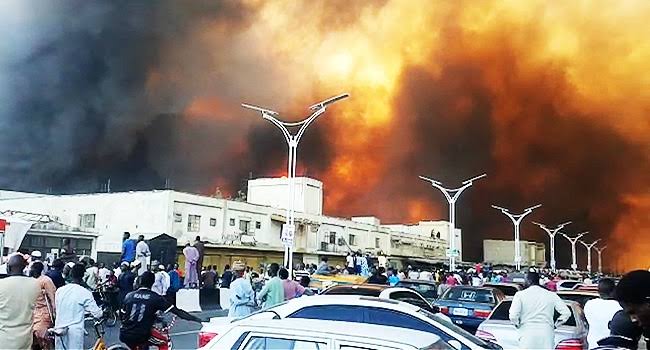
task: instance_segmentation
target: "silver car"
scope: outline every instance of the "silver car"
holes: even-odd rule
[[[505,349],[519,349],[518,332],[509,319],[509,311],[512,301],[511,297],[503,301],[495,308],[486,321],[480,324],[476,332],[476,336],[485,340],[499,344]],[[555,348],[572,349],[588,349],[587,339],[588,329],[588,324],[581,306],[577,302],[571,301],[564,301],[573,313],[566,323],[555,330]],[[556,312],[555,319],[560,315]]]

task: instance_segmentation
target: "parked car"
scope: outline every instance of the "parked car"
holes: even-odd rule
[[[498,289],[502,291],[506,297],[510,296],[514,296],[517,291],[523,290],[523,286],[521,284],[515,283],[486,283],[482,285],[484,286],[482,287],[490,287]]]
[[[578,283],[573,288],[574,291],[578,291],[595,292],[597,293],[598,291],[598,284],[594,284]]]
[[[440,316],[413,305],[398,301],[373,297],[353,295],[317,295],[319,296],[297,298],[271,308],[260,311],[242,319],[213,318],[209,323],[204,323],[199,335],[199,346],[203,346],[218,334],[223,334],[232,324],[247,320],[260,319],[264,320],[289,318],[314,319],[350,322],[361,324],[372,324],[417,330],[435,334],[447,343],[458,349],[501,349],[498,345],[485,341],[462,329]]]
[[[455,286],[447,290],[438,300],[436,304],[440,309],[442,313],[449,315],[453,322],[465,329],[473,332],[489,315],[496,305],[506,297],[501,290],[495,288],[487,287]]]
[[[501,302],[490,315],[487,320],[480,324],[476,332],[477,336],[488,341],[496,342],[498,344],[507,349],[515,349],[519,348],[518,339],[518,332],[509,319],[509,310],[513,300],[510,298]],[[556,349],[573,350],[587,349],[587,343],[588,325],[581,306],[577,302],[571,301],[565,301],[572,314],[566,323],[555,330],[555,341]],[[555,318],[560,317],[556,311]]]
[[[408,288],[413,290],[417,292],[428,301],[433,304],[438,297],[438,283],[433,281],[419,280],[414,280],[406,279],[398,282],[395,287],[399,287]]]
[[[201,349],[238,349],[251,350],[255,349],[318,350],[364,349],[371,350],[383,350],[454,349],[434,334],[422,331],[369,324],[358,324],[352,325],[348,322],[320,320],[284,319],[275,319],[271,320],[247,320],[231,324],[225,331],[206,345]]]
[[[598,292],[576,291],[558,291],[557,293],[560,298],[564,300],[579,302],[580,306],[584,308],[586,302],[592,299],[598,298],[599,296]]]
[[[572,290],[576,285],[581,283],[580,281],[574,280],[560,280],[556,282],[556,287],[557,291]]]
[[[419,307],[433,313],[441,312],[438,308],[433,306],[421,295],[417,292],[409,288],[392,287],[383,285],[363,284],[357,285],[339,285],[331,287],[321,292],[322,295],[357,295],[377,297],[387,299],[402,301]]]

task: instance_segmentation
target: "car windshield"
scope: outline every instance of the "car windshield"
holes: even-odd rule
[[[406,282],[399,282],[396,286],[401,287],[409,288],[418,292],[426,298],[435,298],[437,295],[437,288],[433,285],[420,283]]]
[[[493,349],[502,349],[499,345],[483,340],[468,332],[454,324],[440,317],[438,317],[434,314],[425,310],[421,309],[417,312],[428,318],[442,325],[452,331],[460,335],[479,347]]]
[[[500,290],[507,296],[514,296],[515,294],[519,289],[513,286],[505,285],[493,284],[495,285],[489,285],[487,286],[492,287]]]
[[[463,301],[467,302],[488,303],[495,303],[495,300],[491,290],[487,289],[465,288],[452,288],[443,295],[442,299],[445,300]]]
[[[508,301],[504,301],[497,306],[492,313],[489,318],[491,320],[498,320],[502,321],[509,320],[509,310],[512,303],[509,299]],[[576,320],[575,322],[574,312],[573,308],[569,307],[571,311],[572,315],[571,316],[564,325],[569,326],[576,326]],[[559,317],[559,314],[556,310],[554,313],[554,321]]]

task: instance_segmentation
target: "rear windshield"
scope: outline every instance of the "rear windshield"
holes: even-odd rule
[[[437,291],[436,286],[427,284],[423,284],[406,282],[400,282],[395,286],[408,288],[416,291],[426,298],[437,298]]]
[[[597,296],[595,295],[573,294],[567,294],[563,293],[561,294],[557,294],[559,295],[561,299],[566,300],[578,302],[582,307],[584,307],[587,301],[597,298]]]
[[[578,284],[579,283],[581,283],[578,281],[565,281],[560,283],[560,285],[564,288],[572,288]]]
[[[509,320],[509,310],[511,305],[511,301],[504,301],[498,305],[494,310],[489,318],[491,320]],[[571,310],[572,314],[568,321],[564,325],[571,326],[576,326],[576,323],[572,308],[568,308]],[[554,321],[559,317],[559,314],[556,310],[554,313]]]
[[[358,288],[354,288],[346,286],[338,287],[340,286],[336,286],[330,288],[323,291],[322,294],[331,295],[356,295],[378,297],[382,291],[375,288],[364,288],[362,287]]]
[[[489,285],[489,287],[492,287],[500,290],[507,296],[514,296],[515,294],[518,290],[516,287],[505,285]]]
[[[495,300],[491,290],[483,289],[459,288],[451,288],[443,297],[444,300],[450,300],[471,302],[484,303],[495,303]]]

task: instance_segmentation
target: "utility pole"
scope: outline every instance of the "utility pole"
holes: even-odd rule
[[[535,209],[541,207],[541,204],[540,204],[527,208],[520,214],[512,214],[508,209],[494,205],[491,206],[500,211],[505,215],[509,217],[513,223],[514,227],[515,254],[514,259],[515,266],[517,271],[520,271],[521,267],[521,261],[520,232],[520,224],[525,216],[531,213]]]
[[[447,188],[443,187],[441,182],[423,176],[419,176],[420,179],[430,182],[431,185],[441,191],[449,203],[449,220],[450,224],[449,237],[449,250],[447,254],[449,258],[449,265],[450,271],[455,271],[456,269],[455,259],[459,254],[455,246],[456,237],[455,232],[456,225],[455,222],[455,204],[462,192],[473,184],[473,181],[486,177],[486,174],[482,174],[462,182],[462,186],[457,188]],[[460,258],[462,262],[462,256]]]
[[[552,229],[549,228],[545,225],[537,222],[533,222],[533,224],[537,225],[549,235],[550,239],[550,263],[552,271],[554,272],[556,271],[555,248],[555,237],[558,232],[571,223],[571,221],[569,221],[558,225]]]
[[[306,118],[297,122],[286,122],[278,119],[279,113],[275,111],[248,104],[243,103],[242,107],[256,111],[261,113],[263,119],[267,120],[280,129],[284,136],[288,146],[288,203],[286,223],[282,229],[282,240],[285,247],[284,258],[284,265],[289,271],[289,275],[292,276],[293,262],[293,252],[295,229],[295,185],[297,154],[297,149],[300,141],[306,129],[312,122],[326,111],[328,105],[349,97],[349,94],[345,93],[317,103],[309,107],[311,114]],[[293,135],[288,128],[298,128],[298,131]]]
[[[560,233],[568,240],[569,240],[572,246],[572,262],[571,267],[574,271],[577,270],[578,265],[577,265],[576,244],[579,239],[583,236],[589,232],[585,231],[572,238],[567,235],[563,233]]]
[[[591,257],[591,252],[592,248],[602,239],[598,239],[589,244],[585,243],[584,241],[580,241],[580,243],[584,245],[586,247],[587,251],[587,270],[590,274],[592,272]]]
[[[608,246],[604,246],[602,247],[595,247],[593,248],[597,251],[598,257],[598,270],[599,274],[602,274],[602,253],[607,247]]]

